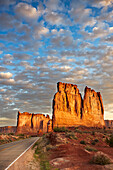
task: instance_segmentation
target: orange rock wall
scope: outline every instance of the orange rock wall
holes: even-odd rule
[[[67,84],[59,82],[57,85],[58,91],[55,95],[53,101],[53,116],[52,120],[53,128],[58,126],[59,127],[66,126],[64,127],[83,125],[83,126],[94,127],[101,127],[105,125],[103,115],[104,117],[104,110],[102,100],[100,93],[94,91],[87,87],[85,88],[85,92],[84,99],[83,101],[80,93],[79,92],[79,88],[78,90],[77,85],[69,84]]]
[[[113,129],[113,120],[105,120],[105,124],[107,128]]]
[[[83,123],[85,126],[98,127],[104,126],[105,124],[103,116],[104,116],[104,111],[102,99],[101,94],[98,92],[93,91],[95,90],[91,90],[91,88],[86,87],[85,89],[85,93],[83,103],[82,119]]]
[[[80,95],[79,90],[76,85],[61,83],[60,81],[57,85],[58,88],[58,92],[55,94],[53,102],[53,124],[54,128],[56,126],[60,127],[65,126],[74,126],[78,124],[79,125],[80,123],[82,107],[81,106],[82,101],[81,94]]]
[[[49,118],[48,114],[46,118],[45,115],[41,114],[34,114],[26,112],[22,113],[18,112],[18,116],[17,127],[17,133],[38,133],[39,131],[44,133],[47,132],[48,128],[48,123],[50,120],[50,116]]]

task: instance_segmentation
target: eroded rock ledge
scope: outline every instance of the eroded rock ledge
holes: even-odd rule
[[[104,109],[102,99],[100,92],[96,92],[90,88],[86,87],[84,91],[84,99],[82,99],[82,97],[77,86],[77,85],[70,84],[59,82],[58,81],[57,86],[58,91],[55,95],[53,101],[53,117],[52,119],[53,127],[59,127],[66,126],[64,127],[83,125],[83,126],[94,127],[101,127],[105,126],[104,117]]]

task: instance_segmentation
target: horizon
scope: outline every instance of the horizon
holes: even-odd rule
[[[102,96],[104,107],[104,120],[113,120],[113,9],[113,0],[93,0],[95,1],[87,0],[69,0],[22,0],[1,0],[0,3],[0,75],[0,126],[5,126],[16,125],[17,111],[24,112],[48,114],[52,117],[52,102],[54,95],[57,91],[57,82],[63,82],[77,85],[82,96],[83,96],[85,86],[100,92]]]

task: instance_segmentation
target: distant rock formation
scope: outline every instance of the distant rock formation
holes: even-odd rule
[[[5,134],[11,133],[15,133],[16,131],[16,126],[3,126],[5,127],[0,127],[0,133],[7,133]]]
[[[30,134],[36,134],[42,132],[44,133],[50,131],[50,124],[52,128],[52,123],[48,114],[45,118],[45,115],[41,114],[34,114],[26,112],[22,113],[18,112],[17,128],[17,133]]]
[[[102,98],[99,92],[96,92],[87,87],[85,88],[85,92],[84,99],[82,99],[81,95],[78,88],[77,89],[77,85],[70,84],[64,83],[58,82],[60,83],[57,83],[58,92],[55,95],[53,101],[53,115],[52,120],[53,128],[58,126],[59,127],[66,126],[64,127],[83,125],[83,126],[94,127],[101,127],[105,126],[104,118],[104,110],[103,105]]]
[[[105,120],[105,124],[107,128],[113,129],[113,120]]]

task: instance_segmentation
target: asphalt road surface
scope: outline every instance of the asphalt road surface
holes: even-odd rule
[[[31,145],[37,140],[38,140],[38,137],[34,137],[26,139],[13,142],[6,144],[0,145],[0,170],[5,170],[15,159],[19,156]]]

